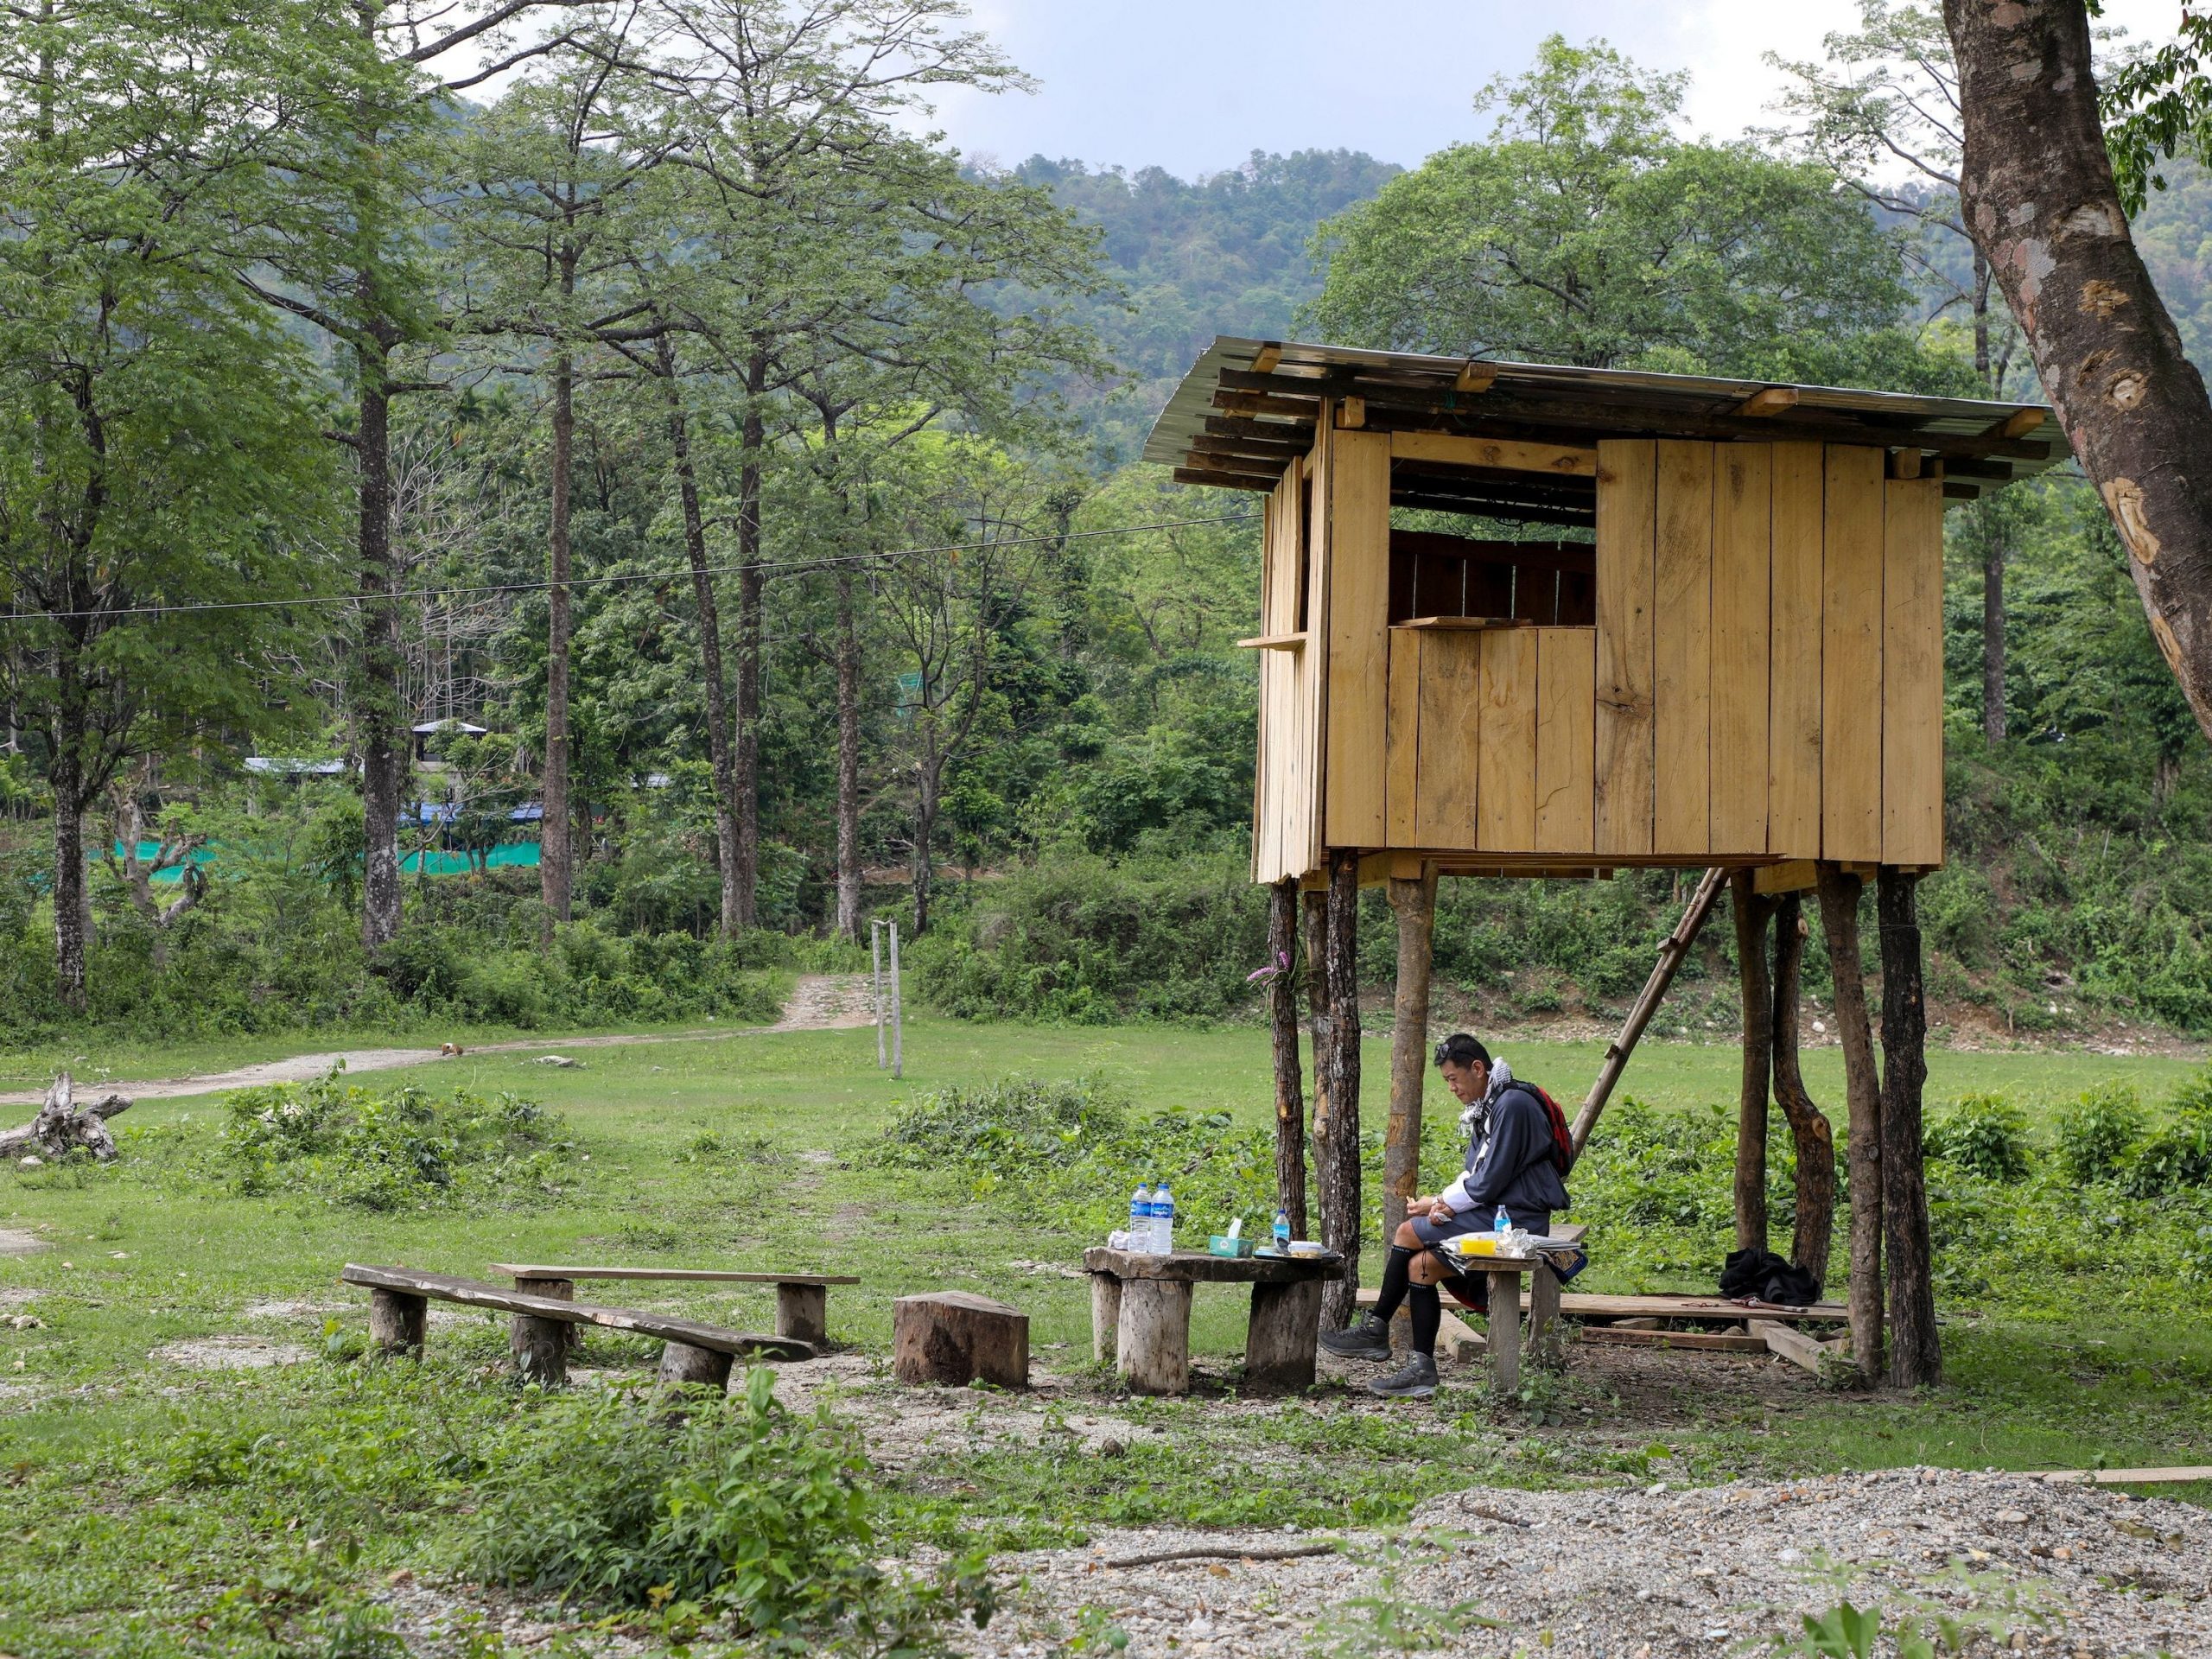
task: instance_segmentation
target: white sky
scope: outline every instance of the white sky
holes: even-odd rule
[[[1491,75],[1527,68],[1539,41],[1555,30],[1576,43],[1600,35],[1649,68],[1691,70],[1688,117],[1700,133],[1729,137],[1764,121],[1777,79],[1760,60],[1769,49],[1796,58],[1819,58],[1823,35],[1855,25],[1859,7],[1850,0],[1551,0],[1551,4],[1462,0],[971,0],[973,21],[1041,86],[1035,95],[954,95],[940,100],[937,122],[968,156],[1013,166],[1034,153],[1138,168],[1156,163],[1185,178],[1236,166],[1253,149],[1354,149],[1410,166],[1448,143],[1479,135],[1471,95]],[[2137,41],[2170,37],[2180,14],[2178,0],[2105,0],[2105,18]]]

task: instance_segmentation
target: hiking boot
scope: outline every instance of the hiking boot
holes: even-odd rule
[[[1387,1398],[1425,1399],[1433,1395],[1439,1384],[1438,1374],[1433,1357],[1414,1353],[1400,1370],[1370,1384],[1369,1392]]]
[[[1320,1345],[1337,1357],[1386,1363],[1393,1357],[1387,1324],[1370,1316],[1340,1331],[1321,1332],[1319,1338]]]

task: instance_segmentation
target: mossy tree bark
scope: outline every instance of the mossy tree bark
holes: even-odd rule
[[[1825,1288],[1832,1247],[1837,1185],[1833,1128],[1804,1084],[1800,1060],[1802,963],[1807,931],[1800,894],[1783,895],[1775,913],[1772,1059],[1775,1095],[1791,1128],[1796,1152],[1795,1218],[1792,1259]]]
[[[1329,1039],[1325,1066],[1326,1122],[1317,1113],[1315,1132],[1322,1242],[1344,1256],[1344,1276],[1329,1283],[1322,1297],[1323,1328],[1337,1329],[1347,1324],[1354,1309],[1360,1251],[1361,1201],[1360,1122],[1361,1047],[1357,975],[1358,855],[1355,850],[1332,851],[1326,908],[1326,957],[1328,975]]]
[[[1883,982],[1882,1039],[1884,1056],[1882,1124],[1883,1212],[1886,1262],[1889,1380],[1897,1387],[1929,1387],[1941,1381],[1942,1357],[1934,1306],[1930,1223],[1922,1149],[1926,1022],[1921,941],[1916,916],[1916,877],[1886,866],[1878,872],[1877,901]]]
[[[1769,1224],[1766,1194],[1766,1147],[1770,1103],[1770,1083],[1772,1067],[1773,1001],[1766,944],[1775,903],[1756,893],[1751,870],[1736,870],[1731,877],[1731,904],[1738,950],[1742,1019],[1742,1060],[1733,1192],[1736,1246],[1738,1249],[1766,1248]]]
[[[1304,1089],[1300,1067],[1297,975],[1299,896],[1295,877],[1275,883],[1269,890],[1268,962],[1277,969],[1269,982],[1268,1004],[1273,1048],[1275,1116],[1275,1160],[1278,1204],[1287,1213],[1294,1236],[1305,1236],[1307,1222]]]
[[[1871,1380],[1883,1376],[1883,1202],[1881,1090],[1865,996],[1858,918],[1862,883],[1835,863],[1822,861],[1816,868],[1819,893],[1834,976],[1834,1008],[1845,1062],[1848,1107],[1847,1149],[1850,1209],[1848,1307],[1853,1358],[1863,1376]]]

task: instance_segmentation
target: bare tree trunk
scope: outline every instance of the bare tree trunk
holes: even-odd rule
[[[910,867],[914,937],[920,937],[928,928],[933,895],[933,835],[940,808],[942,759],[927,757],[917,770],[917,799],[916,833]]]
[[[572,869],[569,794],[571,596],[570,499],[574,428],[574,365],[565,349],[555,359],[551,378],[551,473],[550,493],[548,660],[545,744],[541,773],[540,861],[543,938],[550,942],[555,925],[571,918]],[[567,285],[573,289],[573,262],[566,268]]]
[[[2082,0],[1945,0],[1943,11],[1958,69],[1963,118],[1962,209],[1967,232],[1990,262],[2083,470],[2097,487],[2131,556],[2129,565],[2153,632],[2202,728],[2212,734],[2212,504],[2202,459],[2212,453],[2212,401],[2137,250],[2118,195],[2100,115],[2088,18]]]
[[[1411,880],[1391,879],[1388,893],[1397,923],[1397,946],[1389,1114],[1385,1135],[1381,1242],[1386,1247],[1405,1214],[1404,1203],[1419,1191],[1419,1161],[1428,1055],[1427,1035],[1431,996],[1433,941],[1437,876],[1427,868],[1422,876]]]
[[[1775,916],[1772,1044],[1775,1095],[1790,1126],[1796,1149],[1795,1223],[1792,1260],[1825,1288],[1827,1278],[1836,1198],[1836,1166],[1832,1126],[1811,1096],[1802,1077],[1800,1058],[1802,966],[1806,929],[1798,893],[1783,895]]]
[[[714,785],[721,899],[719,936],[727,941],[743,931],[737,874],[740,860],[740,834],[735,804],[738,792],[730,734],[730,721],[717,602],[708,559],[702,514],[672,344],[664,333],[656,340],[657,370],[666,399],[668,429],[678,490],[686,551],[692,578],[706,696],[709,748]]]
[[[87,1005],[86,868],[83,836],[85,802],[81,785],[80,734],[54,758],[50,774],[54,798],[54,899],[58,997],[64,1007],[73,1014],[84,1014]]]
[[[1316,1124],[1322,1241],[1345,1257],[1344,1277],[1328,1283],[1323,1293],[1321,1322],[1325,1329],[1340,1328],[1348,1323],[1355,1306],[1361,1249],[1361,1174],[1360,1116],[1361,1052],[1357,976],[1358,854],[1353,850],[1332,851],[1326,912],[1326,954],[1329,985],[1330,1035],[1326,1060],[1329,1108],[1325,1137]]]
[[[1278,969],[1268,988],[1273,1050],[1276,1127],[1275,1164],[1279,1206],[1287,1211],[1294,1237],[1307,1236],[1305,1110],[1300,1066],[1298,998],[1298,935],[1299,896],[1296,878],[1288,878],[1270,887],[1268,938],[1268,963]]]
[[[1865,997],[1858,921],[1861,881],[1825,860],[1816,866],[1821,908],[1834,976],[1834,1009],[1844,1056],[1848,1103],[1847,1138],[1850,1213],[1848,1307],[1854,1361],[1869,1381],[1883,1376],[1883,1203],[1881,1094]]]
[[[354,679],[353,722],[362,766],[365,849],[362,938],[372,955],[397,937],[404,911],[397,828],[404,787],[411,768],[411,747],[401,691],[404,665],[391,535],[392,503],[386,353],[364,349],[358,353],[360,384],[356,449],[359,474],[359,543],[362,639]]]
[[[1982,654],[1983,723],[1986,741],[1993,745],[2003,742],[2008,734],[2005,701],[2005,575],[2009,554],[2000,506],[1986,498],[1975,505],[1982,540],[1983,594]]]
[[[1766,1248],[1769,1227],[1766,1192],[1766,1154],[1772,1061],[1773,997],[1768,973],[1767,938],[1774,903],[1755,893],[1751,871],[1744,868],[1731,875],[1731,901],[1739,963],[1743,1036],[1738,1121],[1733,1185],[1736,1245],[1738,1249]]]
[[[760,843],[760,724],[763,712],[764,580],[760,567],[765,413],[762,400],[767,381],[768,357],[765,346],[756,342],[747,365],[747,399],[741,420],[738,525],[739,593],[735,771],[737,825],[736,904],[740,927],[756,925]]]
[[[1300,892],[1300,915],[1314,1092],[1312,1117],[1312,1137],[1317,1151],[1326,1131],[1332,1073],[1328,1058],[1331,1007],[1328,977],[1327,892],[1325,887]]]
[[[1930,1223],[1922,1148],[1926,1025],[1921,943],[1916,906],[1916,877],[1885,865],[1878,872],[1877,901],[1883,982],[1883,1210],[1887,1273],[1889,1381],[1900,1388],[1933,1386],[1942,1380],[1942,1355],[1934,1306]]]
[[[849,569],[841,568],[836,579],[836,664],[837,732],[837,781],[836,836],[836,931],[842,937],[857,940],[862,893],[860,837],[860,772],[861,753],[860,705],[861,649],[854,579]]]

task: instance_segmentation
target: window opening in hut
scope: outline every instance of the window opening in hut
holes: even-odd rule
[[[1595,627],[1595,548],[1589,541],[1538,541],[1480,538],[1443,531],[1394,527],[1390,531],[1389,620],[1396,625],[1425,619],[1457,618],[1519,621],[1541,626]]]

